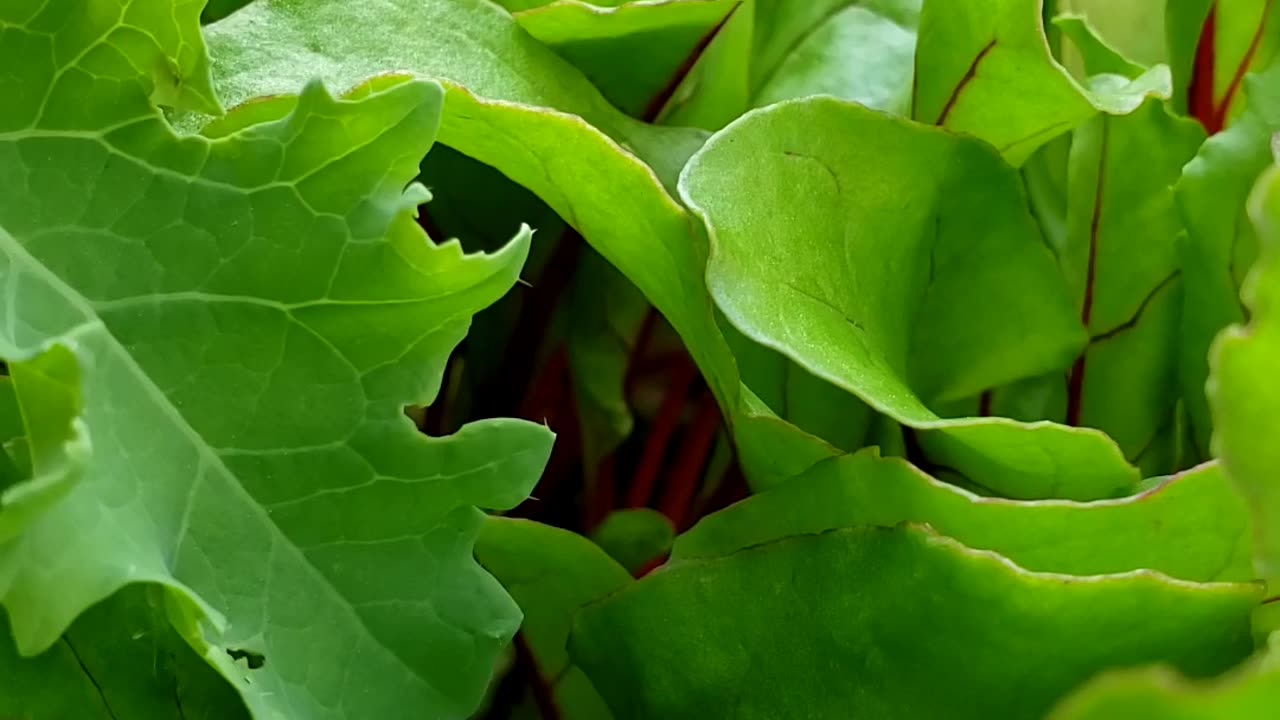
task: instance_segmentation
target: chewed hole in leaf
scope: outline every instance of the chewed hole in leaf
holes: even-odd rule
[[[256,670],[261,668],[266,664],[266,659],[264,655],[250,650],[235,648],[229,648],[225,650],[233,660],[238,661],[243,660],[250,670]]]

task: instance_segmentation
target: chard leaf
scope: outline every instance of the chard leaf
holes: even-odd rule
[[[851,712],[878,718],[1040,718],[1062,694],[1104,668],[1163,660],[1197,677],[1219,672],[1250,652],[1249,611],[1261,596],[1257,585],[1199,585],[1171,580],[1147,571],[1091,578],[1029,573],[995,554],[972,550],[918,526],[860,528],[787,538],[712,559],[683,562],[649,576],[578,612],[569,650],[620,719],[697,718],[728,715],[741,718],[840,717]]]
[[[1247,103],[1232,126],[1208,139],[1184,169],[1174,191],[1187,234],[1181,245],[1184,294],[1181,365],[1182,400],[1188,412],[1194,448],[1201,458],[1208,458],[1212,422],[1204,388],[1209,375],[1209,348],[1215,336],[1226,326],[1246,319],[1239,297],[1241,283],[1258,254],[1258,235],[1246,212],[1246,199],[1262,171],[1273,163],[1271,140],[1280,126],[1280,60],[1267,67],[1266,71],[1246,77],[1242,97]]]
[[[525,615],[522,634],[543,681],[550,685],[561,717],[571,720],[607,720],[610,716],[605,704],[581,670],[571,664],[566,646],[574,614],[584,605],[628,585],[632,580],[631,575],[599,547],[580,535],[530,521],[491,517],[486,522],[476,545],[477,559],[496,576],[520,606]]]
[[[988,388],[1067,367],[1084,343],[1083,332],[1064,284],[1027,211],[1013,171],[983,145],[827,98],[786,103],[754,112],[712,139],[687,167],[680,186],[686,202],[705,217],[713,242],[707,277],[710,291],[730,322],[751,339],[776,350],[897,421],[927,431],[920,440],[935,462],[951,467],[997,493],[1020,498],[1058,497],[1085,500],[1125,493],[1137,476],[1100,433],[1048,425],[1025,425],[1001,419],[942,420],[930,407],[933,403],[972,396]]]
[[[528,249],[528,230],[496,254],[466,256],[456,244],[432,245],[411,218],[426,192],[409,184],[436,131],[443,94],[440,86],[387,75],[343,101],[310,84],[286,116],[257,125],[234,113],[220,138],[176,137],[152,101],[156,96],[207,109],[211,102],[197,20],[200,3],[94,0],[86,5],[23,2],[0,11],[12,85],[31,88],[0,108],[0,271],[8,289],[0,356],[22,368],[15,380],[21,402],[30,388],[47,400],[50,378],[75,391],[88,448],[79,482],[0,548],[0,593],[21,655],[43,653],[89,607],[132,583],[161,585],[166,611],[189,644],[232,683],[254,716],[383,718],[466,715],[478,701],[496,653],[518,625],[518,610],[470,556],[482,514],[475,507],[507,508],[524,499],[545,462],[551,438],[543,427],[514,421],[479,422],[448,438],[424,438],[403,415],[403,406],[433,399],[445,358],[465,333],[470,317],[513,285]],[[40,428],[53,425],[27,417],[33,460],[51,456]],[[260,658],[249,673],[232,656]]]
[[[979,497],[930,477],[902,459],[878,457],[874,449],[822,462],[795,479],[709,516],[676,540],[671,561],[728,555],[740,549],[789,536],[864,525],[891,527],[903,522],[925,523],[972,548],[997,552],[1027,570],[1075,575],[1097,575],[1149,568],[1191,582],[1252,580],[1249,512],[1215,463],[1167,479],[1141,495],[1086,504],[1063,501],[1022,502]]]
[[[1280,362],[1280,255],[1280,167],[1272,166],[1261,179],[1250,197],[1250,212],[1263,243],[1259,260],[1250,273],[1241,295],[1252,317],[1246,326],[1234,325],[1222,332],[1214,344],[1211,359],[1212,373],[1208,388],[1215,426],[1212,448],[1251,506],[1254,522],[1257,573],[1275,586],[1280,573],[1280,445],[1273,442],[1280,430],[1275,409],[1280,406],[1280,385],[1274,381]]]
[[[682,77],[685,69],[714,38],[723,23],[744,0],[639,0],[607,6],[572,0],[557,1],[515,13],[516,21],[533,36],[579,68],[610,102],[627,114],[637,117],[655,118]]]
[[[978,0],[971,2],[926,1],[920,23],[912,113],[915,119],[981,138],[996,147],[1008,162],[1020,167],[1040,145],[1101,113],[1123,115],[1135,111],[1148,97],[1167,98],[1170,92],[1169,70],[1158,65],[1135,79],[1115,77],[1087,88],[1080,85],[1053,59],[1043,32],[1040,3],[1017,0]]]
[[[1183,228],[1171,188],[1205,136],[1196,122],[1171,116],[1160,102],[1151,101],[1125,116],[1098,115],[1074,131],[1068,167],[1067,230],[1061,246],[1053,248],[1091,338],[1088,346],[1072,367],[1067,380],[1066,422],[1104,430],[1147,477],[1177,470],[1176,415],[1182,294],[1178,237]]]

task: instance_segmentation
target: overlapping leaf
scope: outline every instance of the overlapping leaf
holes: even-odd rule
[[[624,112],[635,117],[656,118],[688,67],[714,38],[724,22],[744,0],[641,0],[603,7],[574,0],[559,0],[541,6],[517,12],[514,17],[533,36],[581,69],[606,98]]]
[[[676,540],[671,559],[724,556],[740,549],[794,535],[868,525],[891,527],[903,522],[925,523],[970,547],[997,552],[1028,570],[1076,575],[1100,575],[1146,568],[1188,581],[1248,581],[1254,577],[1251,566],[1251,528],[1247,509],[1216,465],[1207,465],[1171,478],[1142,494],[1117,500],[1083,503],[1060,501],[1021,502],[980,497],[931,478],[900,458],[878,458],[872,450],[823,462],[793,480],[708,517]]]
[[[1245,585],[1191,585],[1146,572],[1090,578],[1028,573],[996,555],[971,550],[923,529],[908,527],[840,530],[779,540],[715,559],[687,561],[652,575],[581,611],[570,642],[571,653],[620,719],[732,717],[758,718],[843,716],[851,711],[882,718],[1040,718],[1059,696],[1103,668],[1164,660],[1198,677],[1213,674],[1240,660],[1250,649],[1248,613],[1259,597],[1258,587]]]
[[[1205,141],[1192,161],[1186,165],[1175,191],[1186,232],[1181,248],[1184,293],[1181,370],[1182,399],[1187,408],[1194,451],[1207,459],[1212,425],[1204,388],[1209,372],[1208,358],[1211,341],[1222,329],[1245,318],[1239,299],[1241,283],[1258,254],[1258,234],[1245,213],[1246,199],[1261,172],[1272,163],[1272,137],[1280,128],[1280,63],[1276,61],[1263,72],[1245,78],[1242,93],[1243,110],[1230,127]]]
[[[691,161],[680,183],[685,200],[703,214],[713,234],[708,279],[710,290],[729,320],[752,339],[774,349],[902,423],[928,430],[920,439],[936,462],[960,471],[979,484],[1009,496],[1090,499],[1123,493],[1136,477],[1101,434],[1048,425],[1028,426],[1000,419],[941,420],[930,405],[1068,366],[1085,341],[1063,283],[1027,212],[1014,172],[980,144],[826,98],[782,104],[750,114],[716,137]]]
[[[609,720],[609,711],[583,672],[571,664],[566,647],[573,617],[580,607],[624,587],[632,581],[628,572],[589,540],[574,533],[527,521],[489,518],[476,546],[477,557],[503,584],[517,601],[525,615],[522,633],[536,667],[540,682],[549,686],[561,717],[571,720]]]
[[[1041,26],[1040,3],[1021,0],[978,0],[974,2],[926,2],[920,23],[912,113],[915,119],[979,137],[994,145],[1011,164],[1020,165],[1041,145],[1100,113],[1123,115],[1137,109],[1147,97],[1169,97],[1170,90],[1169,68],[1159,65],[1135,79],[1114,76],[1111,81],[1086,88],[1077,83],[1051,55]]]

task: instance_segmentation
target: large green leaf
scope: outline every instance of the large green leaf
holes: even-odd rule
[[[1135,79],[1116,76],[1087,88],[1080,85],[1052,57],[1042,28],[1041,3],[1024,0],[977,0],[962,2],[931,0],[924,4],[917,47],[913,118],[979,137],[995,146],[1011,164],[1020,165],[1042,144],[1101,113],[1121,115],[1134,111],[1149,96],[1168,98],[1170,91],[1169,68],[1160,65]]]
[[[1231,126],[1205,141],[1195,158],[1186,165],[1176,187],[1176,198],[1187,232],[1181,247],[1184,294],[1181,371],[1183,401],[1187,409],[1195,448],[1202,459],[1208,457],[1212,424],[1204,387],[1209,375],[1208,355],[1212,339],[1227,325],[1244,320],[1244,312],[1239,301],[1239,288],[1258,253],[1258,237],[1246,214],[1246,198],[1261,172],[1272,163],[1271,137],[1280,130],[1280,60],[1261,73],[1247,77],[1244,84],[1245,109]]]
[[[894,526],[902,522],[928,523],[939,532],[973,548],[998,552],[1028,570],[1076,575],[1097,575],[1145,568],[1190,581],[1246,581],[1252,579],[1249,512],[1215,463],[1168,479],[1149,491],[1128,498],[1083,504],[1063,501],[1020,502],[980,497],[933,479],[900,458],[878,458],[873,450],[825,461],[795,479],[709,516],[677,539],[672,560],[727,555],[736,550],[789,536],[864,525]]]
[[[655,118],[688,66],[714,37],[721,25],[743,0],[639,0],[604,7],[575,0],[557,0],[547,4],[515,13],[515,18],[525,30],[578,67],[613,104],[631,116]]]
[[[475,506],[507,508],[524,499],[546,460],[551,435],[540,426],[512,421],[478,423],[449,438],[424,438],[403,415],[403,406],[433,399],[445,358],[465,333],[470,317],[513,285],[528,248],[527,232],[493,256],[465,256],[457,244],[432,245],[411,216],[427,193],[409,184],[434,135],[442,99],[440,86],[388,75],[341,102],[312,84],[288,116],[213,139],[175,136],[150,98],[211,108],[195,3],[93,0],[84,4],[12,2],[0,10],[0,63],[9,68],[0,123],[0,275],[8,285],[0,357],[21,362],[52,356],[64,377],[75,367],[84,404],[80,419],[92,449],[79,484],[0,549],[0,594],[20,653],[48,649],[82,611],[129,583],[157,583],[188,642],[231,681],[256,716],[293,718],[463,716],[478,702],[495,654],[518,625],[518,610],[471,558],[471,543],[483,516]],[[248,674],[232,655],[262,658]],[[18,376],[19,398],[32,384]]]
[[[736,363],[718,327],[704,283],[706,241],[702,225],[668,195],[660,179],[671,181],[703,134],[639,124],[610,107],[577,70],[518,29],[509,15],[481,0],[398,0],[357,11],[352,4],[333,0],[299,3],[289,0],[260,0],[209,30],[218,90],[235,99],[292,92],[291,82],[313,72],[342,87],[395,67],[443,79],[447,93],[440,141],[492,166],[536,193],[576,229],[662,312],[681,336],[733,424],[749,474],[760,484],[795,473],[829,453],[813,437],[772,421],[768,406],[742,401]],[[380,39],[401,32],[423,37],[464,39],[453,43],[431,42],[398,44],[392,53]],[[254,111],[271,117],[287,111],[289,99],[257,103]],[[490,59],[496,55],[510,59],[496,73]]]
[[[187,645],[165,617],[163,600],[156,588],[136,584],[84,612],[52,648],[33,659],[20,658],[6,639],[0,646],[0,716],[32,719],[119,720],[137,717],[158,720],[234,720],[247,717],[243,702],[223,679]],[[251,674],[250,663],[258,659],[245,657],[238,660],[240,673]],[[8,625],[0,616],[0,637],[8,637]]]
[[[1102,669],[1163,660],[1199,677],[1223,670],[1250,652],[1249,611],[1261,596],[1254,585],[1192,585],[1143,571],[1116,576],[1082,578],[1030,573],[994,554],[971,550],[916,526],[864,528],[788,538],[715,559],[685,561],[652,575],[579,612],[569,650],[620,719],[733,717],[742,718],[791,718],[861,716],[884,718],[1038,718],[1065,692]]]
[[[1136,477],[1114,447],[1102,434],[1050,425],[1024,425],[1001,419],[942,420],[929,406],[1068,366],[1084,342],[1083,331],[1062,280],[1029,215],[1014,172],[984,145],[837,101],[822,98],[786,103],[750,114],[711,140],[686,168],[680,187],[687,202],[704,216],[712,235],[708,288],[729,320],[750,338],[784,354],[814,374],[850,392],[893,419],[927,431],[921,440],[933,459],[1004,495],[1025,498],[1054,497],[1092,499],[1124,492]]]
[[[299,81],[317,74],[337,87],[345,87],[393,68],[442,79],[447,94],[439,141],[498,169],[542,198],[618,268],[656,305],[678,330],[719,396],[733,407],[737,381],[732,359],[716,327],[700,276],[706,246],[687,213],[665,192],[660,177],[671,182],[704,135],[690,131],[648,126],[627,117],[608,104],[580,72],[519,29],[509,15],[483,0],[396,0],[361,9],[340,0],[260,0],[208,30],[217,88],[224,98],[234,101],[295,91]],[[436,40],[389,46],[381,39],[399,34]],[[491,58],[507,59],[496,71]]]
[[[1252,315],[1248,326],[1233,326],[1224,331],[1214,344],[1209,394],[1215,425],[1214,452],[1222,458],[1225,467],[1251,505],[1255,527],[1257,572],[1274,585],[1280,577],[1280,446],[1274,441],[1280,434],[1280,418],[1275,409],[1280,406],[1280,383],[1276,383],[1276,370],[1280,365],[1280,167],[1273,166],[1260,180],[1250,200],[1250,210],[1263,243],[1261,257],[1247,279],[1242,297]]]
[[[574,614],[584,605],[624,587],[632,581],[631,575],[599,547],[583,537],[564,530],[528,521],[490,517],[486,523],[476,545],[477,557],[487,570],[494,574],[519,604],[525,615],[522,631],[541,677],[551,688],[561,717],[571,720],[607,720],[609,715],[604,703],[580,669],[572,666],[566,647]]]

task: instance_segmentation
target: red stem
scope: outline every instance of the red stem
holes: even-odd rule
[[[692,425],[686,434],[679,453],[668,476],[659,510],[669,518],[679,533],[688,528],[691,505],[721,425],[721,416],[714,396],[708,392],[701,399]]]
[[[648,506],[662,464],[688,398],[690,388],[696,374],[696,369],[691,361],[674,369],[653,427],[646,441],[641,461],[634,474],[628,494],[627,507],[636,508]]]
[[[1204,127],[1208,133],[1212,134],[1220,130],[1220,126],[1215,127],[1216,112],[1213,94],[1216,58],[1216,14],[1217,10],[1216,3],[1211,6],[1200,35],[1195,54],[1192,77],[1188,86],[1188,110]]]
[[[1095,189],[1094,205],[1092,211],[1084,298],[1082,304],[1081,321],[1087,333],[1092,333],[1090,328],[1095,295],[1097,260],[1109,147],[1109,124],[1104,115],[1101,120],[1101,136],[1099,166]],[[1080,426],[1082,420],[1084,385],[1088,346],[1087,344],[1071,370],[1068,381],[1068,397],[1066,421],[1069,426]]]

